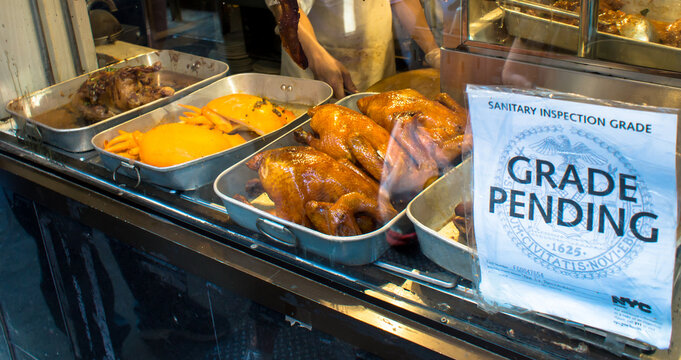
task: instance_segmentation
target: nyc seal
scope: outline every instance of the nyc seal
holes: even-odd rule
[[[657,242],[656,215],[650,212],[652,199],[642,178],[616,147],[583,130],[558,126],[545,126],[525,130],[509,141],[497,166],[494,184],[490,189],[489,211],[501,217],[504,229],[517,247],[528,257],[546,269],[580,279],[595,279],[621,272],[641,251],[644,242]]]

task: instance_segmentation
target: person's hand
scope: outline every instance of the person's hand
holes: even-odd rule
[[[334,93],[334,97],[338,99],[343,98],[346,90],[352,93],[358,92],[351,78],[349,71],[337,60],[332,56],[326,50],[317,40],[312,26],[305,12],[301,11],[300,14],[298,33],[301,45],[305,54],[308,59],[308,64],[309,68],[313,73],[316,79],[324,81],[332,87]]]
[[[343,65],[320,46],[318,49],[308,56],[309,62],[309,66],[316,79],[321,80],[327,83],[332,87],[335,98],[339,99],[344,97],[346,90],[352,93],[358,92],[349,72]]]
[[[440,70],[440,48],[435,48],[427,53],[425,56],[425,60],[427,64],[431,67],[435,69]]]

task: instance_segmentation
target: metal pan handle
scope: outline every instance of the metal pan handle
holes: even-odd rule
[[[293,90],[293,86],[289,84],[282,83],[280,86],[281,91],[288,92],[292,92]]]
[[[118,170],[122,167],[132,170],[134,170],[136,175],[136,182],[133,188],[137,188],[140,185],[141,181],[141,176],[140,171],[138,167],[129,163],[121,162],[114,170],[112,176],[114,182],[117,183],[117,176]]]
[[[25,139],[26,141],[33,142],[30,140],[34,140],[33,144],[42,145],[43,143],[43,139],[41,131],[37,125],[29,121],[25,121],[23,128]]]
[[[264,218],[258,218],[256,222],[256,227],[259,231],[261,233],[269,238],[275,242],[289,247],[295,247],[297,244],[297,239],[295,234],[285,226]]]

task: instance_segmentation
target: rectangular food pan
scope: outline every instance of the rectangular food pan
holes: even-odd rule
[[[443,268],[467,279],[473,280],[473,269],[478,266],[476,251],[471,247],[441,235],[437,232],[453,217],[455,207],[464,200],[464,190],[470,187],[465,183],[470,181],[470,161],[466,160],[445,174],[414,198],[407,207],[407,216],[414,225],[421,250],[429,259]]]
[[[190,190],[212,182],[221,171],[248,156],[283,134],[297,126],[307,118],[306,112],[307,108],[324,103],[332,97],[332,90],[329,85],[321,81],[253,73],[233,75],[219,80],[172,103],[104,131],[92,138],[92,145],[99,154],[103,165],[114,173],[114,177],[123,174],[144,183],[149,183],[177,190]],[[296,119],[280,129],[265,135],[257,137],[241,145],[201,158],[169,167],[156,167],[137,161],[132,161],[126,158],[104,150],[104,143],[119,135],[119,130],[130,132],[137,130],[145,132],[160,124],[180,121],[179,116],[188,111],[179,104],[201,107],[213,99],[235,93],[242,93],[264,97],[278,104],[288,107],[298,115]]]
[[[24,129],[27,135],[37,140],[71,152],[81,152],[94,149],[91,140],[94,135],[104,130],[177,99],[217,80],[226,74],[228,67],[225,63],[207,58],[170,50],[163,50],[145,54],[121,61],[106,67],[74,78],[10,101],[6,107],[7,111],[13,115],[19,128]],[[103,120],[88,126],[73,128],[59,128],[48,125],[35,119],[36,116],[58,108],[71,102],[71,98],[85,81],[93,74],[104,69],[144,65],[153,65],[157,61],[161,62],[162,69],[157,73],[157,82],[163,86],[170,86],[176,89],[174,95],[154,101]]]
[[[391,230],[404,233],[413,231],[413,227],[405,215],[405,210],[402,211],[382,227],[369,233],[356,236],[331,236],[289,221],[284,220],[255,207],[234,199],[235,195],[249,196],[245,191],[246,182],[259,175],[244,164],[251,158],[249,157],[221,173],[215,181],[214,186],[215,193],[221,198],[231,219],[236,223],[255,232],[259,232],[266,236],[276,243],[292,251],[308,252],[328,259],[332,262],[347,265],[361,265],[374,262],[388,249],[389,245],[386,240],[386,234]],[[292,130],[262,149],[262,151],[301,144],[295,141]],[[363,93],[346,97],[337,103],[356,110],[356,100],[371,93]],[[297,127],[306,131],[311,131],[309,120]]]

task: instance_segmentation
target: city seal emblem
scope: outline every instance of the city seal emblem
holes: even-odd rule
[[[559,126],[544,126],[525,130],[509,140],[497,165],[494,186],[490,187],[489,211],[500,216],[504,230],[515,245],[528,257],[546,269],[579,279],[597,279],[622,272],[641,251],[643,243],[657,241],[656,216],[649,211],[653,208],[652,200],[643,178],[615,146],[585,131]]]

